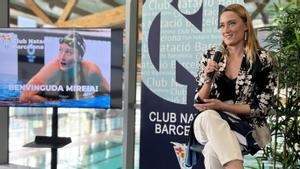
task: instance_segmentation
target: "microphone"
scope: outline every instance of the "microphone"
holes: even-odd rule
[[[219,62],[221,59],[224,48],[222,46],[218,46],[215,50],[215,54],[213,58],[213,59],[216,63],[220,63]],[[215,72],[214,70],[213,72],[209,72],[207,75],[207,77],[205,81],[206,83],[210,83],[212,80],[214,76]]]

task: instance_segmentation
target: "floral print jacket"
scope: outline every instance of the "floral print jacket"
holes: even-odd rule
[[[261,49],[257,53],[256,60],[251,66],[248,60],[245,54],[244,54],[240,70],[237,77],[235,85],[235,92],[236,96],[234,102],[242,104],[250,104],[251,114],[246,117],[247,121],[253,126],[254,124],[259,125],[266,122],[266,117],[271,108],[273,101],[274,90],[276,85],[275,78],[272,70],[273,66],[271,57],[269,55],[266,51]],[[204,54],[200,62],[199,69],[196,79],[198,86],[195,92],[198,92],[201,88],[205,82],[204,68],[207,65],[208,59],[213,58],[215,53],[215,49],[211,49],[205,54]],[[221,93],[217,90],[219,86],[215,82],[211,88],[210,98],[217,98]],[[220,68],[217,76],[225,73],[226,65],[226,60],[223,56],[219,63]]]

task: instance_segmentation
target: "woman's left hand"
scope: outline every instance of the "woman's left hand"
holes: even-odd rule
[[[204,99],[204,102],[206,103],[200,104],[194,104],[194,106],[196,109],[203,110],[211,109],[216,110],[222,110],[223,107],[224,109],[224,104],[226,104],[221,101],[217,99]]]

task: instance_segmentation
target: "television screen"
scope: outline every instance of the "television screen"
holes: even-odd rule
[[[1,106],[60,107],[99,108],[121,108],[122,104],[122,82],[121,78],[122,74],[122,29],[92,28],[79,29],[39,28],[0,28],[0,104]]]

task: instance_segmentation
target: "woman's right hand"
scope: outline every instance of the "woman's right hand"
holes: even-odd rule
[[[209,77],[208,79],[208,74],[213,72],[217,72],[219,70],[219,66],[213,59],[209,59],[207,60],[207,64],[204,68],[202,75],[204,75],[204,82],[205,82],[201,89],[198,92],[198,97],[205,99],[209,98],[209,97],[211,90],[211,86],[214,82],[214,80],[216,73],[215,73],[214,77]]]
[[[219,66],[213,59],[209,59],[207,63],[207,65],[204,70],[205,77],[207,78],[209,73],[214,72],[219,70]]]
[[[19,102],[22,103],[41,103],[48,102],[49,100],[43,97],[38,95],[39,94],[32,92],[26,91],[22,93],[19,99]]]

